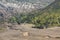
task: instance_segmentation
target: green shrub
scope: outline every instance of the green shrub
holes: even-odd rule
[[[9,22],[14,23],[16,22],[16,16],[15,18],[14,16],[10,18],[9,21]]]

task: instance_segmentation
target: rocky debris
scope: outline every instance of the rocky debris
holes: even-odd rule
[[[21,0],[6,0],[8,1],[4,0],[6,1],[2,0],[3,1],[0,0],[0,9],[5,9],[3,10],[10,12],[8,13],[12,13],[17,12],[15,13],[20,12],[18,13],[24,12],[28,12],[29,11],[30,12],[37,9],[41,9],[44,8],[56,0],[45,0],[47,1],[41,0],[28,0],[28,3],[27,0],[23,0],[21,3]]]
[[[52,28],[48,29],[50,28],[46,29],[36,29],[29,27],[30,23],[29,25],[25,24],[16,25],[18,24],[13,25],[9,23],[10,24],[4,23],[6,24],[8,25],[6,25],[9,29],[4,32],[0,33],[0,39],[5,40],[21,40],[19,39],[24,40],[60,40],[60,27]],[[8,27],[8,26],[12,27],[12,29]]]
[[[60,38],[54,34],[52,34],[52,36],[50,36],[50,34],[47,33],[47,34],[45,32],[48,32],[45,30],[45,32],[44,32],[44,29],[43,30],[39,30],[40,32],[37,32],[38,30],[37,30],[36,31],[34,30],[34,31],[27,31],[27,32],[23,32],[19,30],[9,30],[3,33],[0,33],[0,39],[2,39],[2,40],[60,40]],[[60,35],[57,33],[57,35]],[[54,38],[53,35],[55,36]],[[48,31],[49,32],[49,30]],[[54,31],[53,32],[54,33]],[[41,31],[42,31],[42,32]]]
[[[29,36],[29,33],[27,32],[23,32],[23,36]]]

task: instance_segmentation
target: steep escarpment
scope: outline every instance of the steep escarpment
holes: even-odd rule
[[[16,9],[18,12],[21,11],[22,12],[30,10],[29,11],[32,11],[32,8],[33,10],[36,10],[36,9],[41,9],[47,6],[56,0],[46,0],[45,2],[44,0],[2,0],[2,1],[0,1],[0,3],[4,4],[4,6],[6,6],[6,7],[13,7],[13,8],[16,8]],[[18,10],[19,10],[19,11]]]

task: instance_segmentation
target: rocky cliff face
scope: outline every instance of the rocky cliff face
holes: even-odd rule
[[[0,3],[1,3],[6,7],[9,9],[10,7],[15,8],[19,13],[19,11],[22,12],[31,11],[37,9],[41,9],[47,6],[54,1],[56,0],[1,0]]]

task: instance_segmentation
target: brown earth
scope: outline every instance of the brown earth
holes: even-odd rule
[[[29,24],[25,25],[27,24],[23,24],[21,25],[15,25],[7,27],[7,30],[5,30],[2,32],[0,32],[0,40],[60,40],[60,27],[51,28],[45,29],[35,29],[28,26],[32,26]]]

